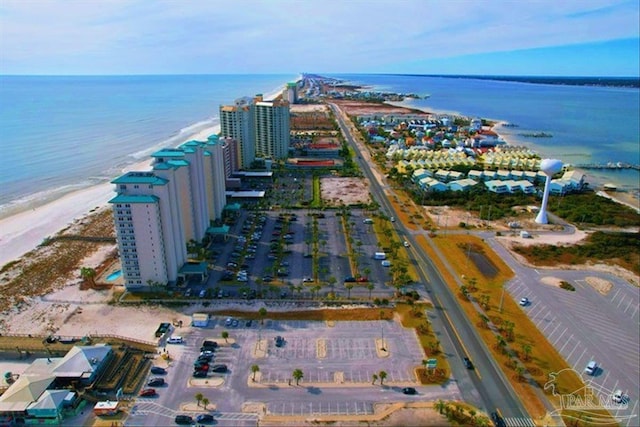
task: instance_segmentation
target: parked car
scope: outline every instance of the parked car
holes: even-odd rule
[[[139,395],[141,397],[153,397],[157,395],[157,393],[155,389],[151,388],[146,388],[141,391]]]
[[[206,378],[209,372],[200,370],[195,370],[193,373],[193,377],[196,378]]]
[[[402,393],[406,394],[407,395],[413,395],[417,394],[417,392],[415,388],[411,387],[406,387],[402,389]]]
[[[274,338],[276,347],[281,347],[284,345],[285,341],[283,337],[281,336],[277,336]]]
[[[187,415],[176,415],[175,419],[174,420],[176,424],[181,425],[189,425],[193,424],[193,418]]]
[[[206,290],[204,289],[202,290],[201,290],[199,294],[199,298],[204,298],[206,295]]]
[[[505,422],[502,418],[497,412],[492,412],[490,415],[495,427],[504,427],[506,426]]]
[[[210,370],[213,372],[218,373],[223,373],[227,372],[227,366],[223,364],[215,364],[217,365],[213,365]]]
[[[361,276],[357,278],[357,282],[364,283],[369,281],[368,277],[366,276]]]
[[[218,343],[215,341],[208,340],[204,340],[202,343],[202,347],[209,347],[214,348],[214,349],[218,347]]]
[[[207,423],[211,423],[215,420],[214,419],[213,415],[209,414],[201,414],[196,417],[196,421],[199,423],[205,424]]]
[[[200,369],[204,366],[207,366],[208,369],[208,361],[200,360],[196,360],[193,365],[194,367],[194,369]]]
[[[524,306],[523,307],[528,305],[530,301],[529,300],[527,297],[522,297],[519,303],[520,306]]]
[[[151,387],[163,386],[165,383],[164,379],[162,378],[153,378],[148,381],[147,385]]]
[[[584,370],[586,374],[593,376],[595,375],[598,369],[598,367],[597,362],[592,360],[587,365]]]
[[[468,357],[464,357],[463,359],[463,363],[466,368],[468,369],[472,369],[474,368],[473,364],[469,358]]]
[[[151,373],[154,374],[158,374],[163,375],[161,374],[166,374],[166,369],[158,366],[152,366],[151,369]]]
[[[181,344],[184,342],[182,337],[180,336],[171,336],[167,341],[168,344]]]
[[[410,248],[410,243],[408,241],[404,241],[403,243],[404,247],[408,248],[409,246]]]
[[[356,278],[352,276],[347,276],[349,277],[345,277],[344,282],[356,282]]]

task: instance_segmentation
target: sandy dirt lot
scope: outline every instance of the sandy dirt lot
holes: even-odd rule
[[[371,200],[369,195],[370,191],[368,182],[364,178],[334,177],[325,177],[321,179],[321,191],[322,199],[327,203],[334,206],[338,206],[342,204],[348,205],[361,203],[368,204]]]

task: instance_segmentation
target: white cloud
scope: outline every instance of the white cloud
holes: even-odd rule
[[[107,0],[102,1],[4,0],[0,3],[0,73],[132,73],[352,71],[377,71],[391,64],[479,53],[599,41],[640,36],[638,1],[556,1],[468,1],[388,0],[352,1],[325,0],[291,1],[280,0],[188,1]]]

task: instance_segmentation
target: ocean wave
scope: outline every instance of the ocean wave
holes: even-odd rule
[[[154,152],[160,149],[170,147],[174,148],[205,129],[219,125],[219,117],[211,117],[211,118],[197,122],[182,128],[172,135],[149,147],[138,151],[127,156],[135,161],[144,160]]]
[[[0,205],[0,220],[16,214],[45,205],[68,194],[88,188],[109,180],[95,177],[77,183],[64,185],[32,193],[10,201],[4,204]]]

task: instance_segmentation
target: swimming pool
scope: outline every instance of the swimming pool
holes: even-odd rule
[[[110,274],[106,277],[106,281],[114,281],[120,277],[121,277],[122,273],[121,269],[116,271]]]

